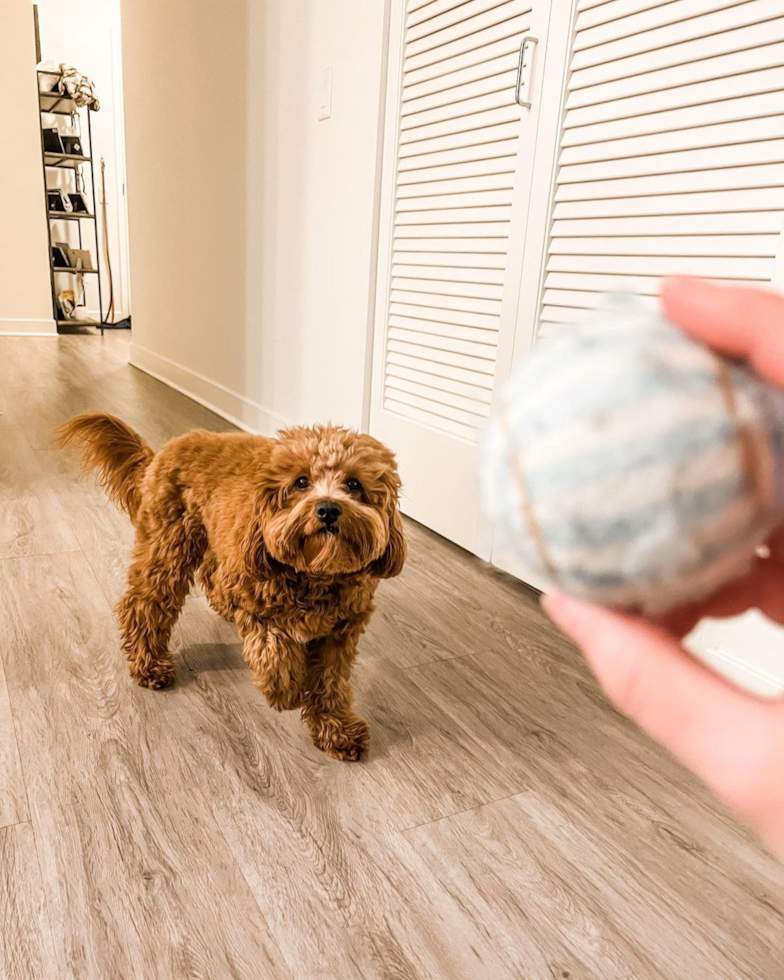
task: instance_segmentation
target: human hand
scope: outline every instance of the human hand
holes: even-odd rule
[[[767,702],[742,692],[693,659],[679,641],[705,616],[727,617],[756,607],[778,623],[784,623],[784,526],[770,537],[770,556],[757,559],[746,577],[725,587],[707,601],[674,612],[658,623],[593,606],[555,592],[543,599],[543,607],[557,625],[581,647],[611,701],[677,757],[758,832],[774,853],[784,860],[784,701]],[[697,339],[733,357],[746,359],[760,375],[784,389],[784,297],[757,289],[719,287],[699,280],[675,279],[664,283],[661,300],[668,317]]]

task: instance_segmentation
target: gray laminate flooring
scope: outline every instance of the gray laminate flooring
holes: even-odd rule
[[[177,685],[165,692],[142,690],[128,680],[113,618],[131,538],[128,522],[49,440],[54,427],[75,411],[101,407],[129,420],[155,445],[191,427],[228,428],[218,417],[127,365],[128,337],[0,338],[0,976],[17,980],[44,977],[106,980],[204,978],[368,978],[676,980],[775,980],[784,976],[784,873],[690,775],[608,707],[580,657],[542,617],[535,594],[410,522],[411,559],[401,578],[384,584],[356,673],[357,703],[372,725],[372,754],[360,765],[338,764],[315,751],[296,716],[269,711],[244,668],[236,635],[197,595],[190,599],[174,637],[180,663]]]

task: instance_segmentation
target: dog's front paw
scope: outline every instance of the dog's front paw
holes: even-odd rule
[[[270,686],[268,685],[263,688],[263,692],[270,707],[277,711],[285,711],[297,709],[302,706],[302,695],[299,686]]]
[[[332,758],[342,761],[356,762],[369,752],[369,729],[366,722],[358,718],[339,718],[327,716],[316,718],[309,718],[309,725],[314,744]]]
[[[172,662],[159,662],[141,664],[137,662],[130,665],[130,675],[140,686],[155,690],[166,688],[174,682],[176,671]]]

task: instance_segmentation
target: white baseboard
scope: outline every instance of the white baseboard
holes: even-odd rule
[[[90,308],[87,307],[83,308],[86,315],[90,318],[95,319],[99,319],[99,312],[97,308]],[[130,311],[127,312],[119,308],[115,308],[115,320],[118,321],[130,315]],[[108,315],[108,310],[106,312]]]
[[[784,629],[754,609],[740,615],[724,619],[704,619],[684,640],[684,645],[699,659],[739,686],[762,697],[777,698],[784,694],[784,663],[781,658],[781,647],[784,640]]]
[[[686,647],[699,659],[736,684],[762,697],[781,697],[784,692],[784,662],[780,656],[784,638],[784,628],[772,622],[757,611],[749,611],[739,616],[721,620],[709,618],[703,621],[684,640]]]
[[[82,307],[84,319],[93,320],[100,320],[101,316],[97,308]],[[115,323],[119,322],[129,316],[131,313],[116,309],[114,315]],[[76,324],[80,321],[76,319],[71,322]],[[105,324],[109,330],[111,328],[111,324]]]
[[[130,361],[132,365],[188,397],[242,430],[253,434],[272,435],[279,429],[292,425],[291,421],[219,383],[168,358],[132,342],[130,348]]]
[[[0,335],[7,336],[57,336],[56,322],[52,319],[33,319],[23,318],[19,319],[7,318],[0,318]]]
[[[757,667],[746,660],[722,648],[712,648],[708,650],[693,651],[698,658],[728,679],[744,689],[763,697],[778,699],[784,694],[784,684],[781,679],[764,670]]]

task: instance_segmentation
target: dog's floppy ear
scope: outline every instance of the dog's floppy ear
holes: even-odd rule
[[[266,549],[263,534],[263,523],[259,512],[249,524],[242,537],[240,546],[244,565],[247,573],[255,577],[270,570],[270,559]]]
[[[371,564],[371,573],[378,578],[390,578],[399,575],[406,560],[407,550],[400,513],[396,505],[391,513],[389,531],[389,539],[388,544],[382,556]]]

